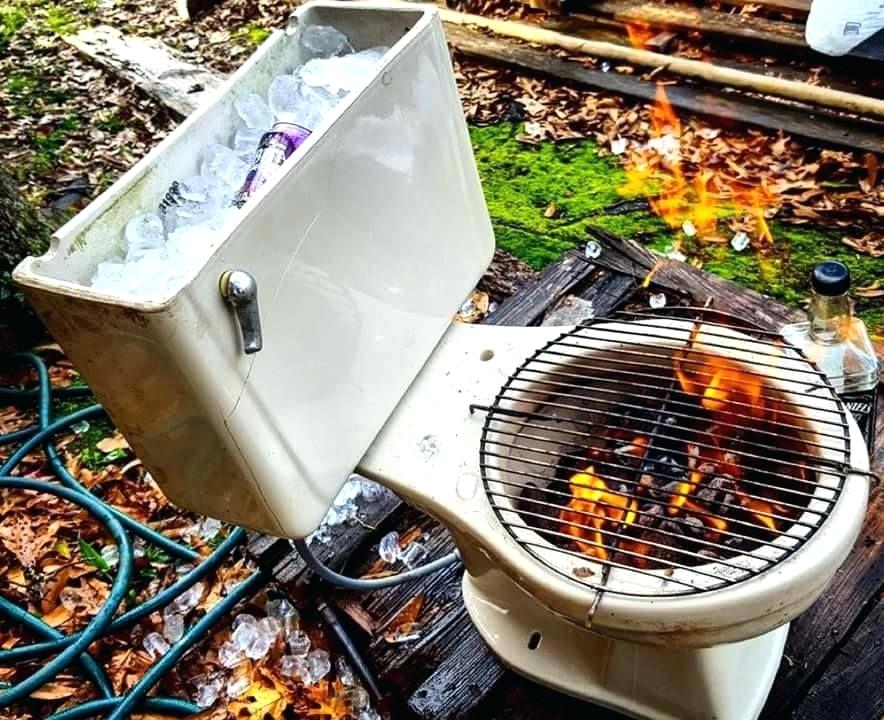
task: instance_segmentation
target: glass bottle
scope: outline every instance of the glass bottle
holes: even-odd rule
[[[851,280],[849,270],[844,264],[834,261],[827,261],[817,265],[812,272],[811,283],[813,291],[808,312],[809,321],[787,325],[781,330],[785,339],[803,351],[829,379],[838,394],[860,392],[873,389],[877,385],[879,368],[875,351],[863,322],[853,315],[853,305],[849,295]]]

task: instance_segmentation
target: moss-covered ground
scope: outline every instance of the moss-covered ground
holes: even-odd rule
[[[538,269],[556,260],[564,251],[585,244],[587,226],[595,226],[644,243],[663,252],[679,240],[681,252],[703,263],[704,269],[773,297],[789,305],[799,307],[808,294],[808,276],[813,264],[825,259],[838,259],[850,267],[856,287],[868,286],[876,280],[884,281],[884,260],[857,253],[841,242],[838,233],[775,221],[770,224],[776,242],[761,255],[750,249],[738,253],[727,244],[702,244],[672,230],[651,211],[640,209],[618,214],[629,199],[619,192],[626,182],[626,175],[616,157],[599,155],[597,146],[589,140],[559,144],[528,145],[515,140],[521,129],[515,124],[503,124],[471,128],[472,143],[498,245]],[[876,335],[884,335],[884,300],[858,298],[858,310]]]

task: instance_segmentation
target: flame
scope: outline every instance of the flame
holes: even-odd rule
[[[574,473],[568,482],[573,496],[567,506],[561,510],[559,518],[563,523],[562,527],[564,532],[572,536],[583,554],[603,560],[609,559],[610,551],[605,547],[603,530],[616,531],[620,525],[631,525],[636,519],[637,499],[611,492],[604,481],[594,473],[594,469],[591,465],[583,472]]]
[[[627,36],[632,47],[641,48],[653,37],[657,34],[650,26],[642,23],[626,23]]]
[[[778,530],[778,526],[776,518],[770,516],[776,509],[776,504],[756,498],[750,498],[743,493],[738,491],[736,494],[741,505],[751,511],[753,516],[770,530],[774,531]]]
[[[627,180],[619,191],[626,196],[647,195],[651,208],[673,229],[682,229],[690,237],[695,235],[700,239],[715,237],[718,218],[728,214],[743,215],[752,224],[759,248],[770,244],[774,241],[765,214],[767,209],[778,202],[777,195],[764,186],[749,188],[719,172],[702,167],[702,160],[695,160],[696,152],[689,154],[691,166],[686,165],[683,157],[701,141],[694,133],[686,133],[670,102],[663,84],[658,82],[650,117],[649,139],[644,148],[633,144],[624,156]],[[643,25],[626,25],[631,44],[640,48],[654,33]],[[701,151],[715,152],[714,146],[698,145]],[[683,147],[688,141],[692,148]]]
[[[742,403],[732,411],[755,418],[761,418],[766,411],[765,399],[763,393],[763,385],[761,377],[745,370],[736,362],[719,355],[704,355],[681,350],[674,358],[674,370],[682,389],[687,393],[700,398],[701,405],[709,411],[720,415],[728,409],[729,403]]]

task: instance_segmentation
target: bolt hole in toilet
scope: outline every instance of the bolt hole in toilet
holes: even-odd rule
[[[179,506],[276,536],[304,539],[317,528],[345,479],[355,468],[447,525],[464,560],[463,601],[481,635],[508,666],[541,683],[638,718],[662,720],[755,720],[780,662],[789,621],[818,598],[846,556],[862,524],[868,490],[868,456],[857,426],[817,367],[781,339],[732,316],[696,308],[621,315],[572,328],[473,326],[450,322],[494,255],[494,242],[439,16],[431,5],[323,0],[296,9],[297,22],[271,36],[204,106],[57,234],[48,254],[20,264],[14,277],[166,494]],[[116,252],[121,220],[158,204],[172,180],[194,174],[206,139],[222,142],[234,132],[233,101],[241,93],[263,93],[280,68],[298,66],[298,33],[313,24],[332,25],[346,34],[355,48],[389,47],[360,87],[354,88],[219,233],[217,249],[165,294],[135,299],[88,286],[97,265]],[[219,277],[234,269],[248,272],[248,305],[233,303],[219,291]],[[244,345],[246,326],[253,328],[254,342]]]

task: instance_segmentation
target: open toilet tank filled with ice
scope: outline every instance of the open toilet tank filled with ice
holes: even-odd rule
[[[277,32],[199,109],[111,188],[58,232],[47,255],[24,261],[14,275],[48,327],[85,374],[96,395],[173,501],[225,520],[278,535],[303,536],[315,529],[348,473],[355,466],[449,325],[452,314],[476,283],[493,253],[493,240],[439,18],[433,8],[400,4],[322,1],[299,8],[286,30]],[[273,78],[302,63],[299,35],[309,25],[331,25],[345,33],[356,50],[388,47],[372,74],[342,99],[278,173],[217,229],[211,249],[169,287],[137,296],[96,290],[88,286],[98,264],[122,253],[123,227],[130,217],[156,209],[173,181],[198,174],[203,148],[212,143],[228,144],[240,123],[233,100],[245,93],[265,94]],[[242,327],[218,289],[223,275],[240,269],[255,278],[264,351],[244,354]],[[299,511],[281,516],[274,509],[294,505]]]

